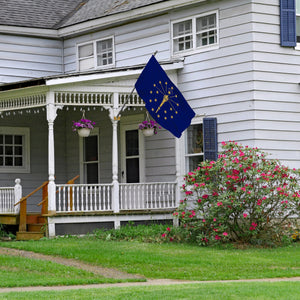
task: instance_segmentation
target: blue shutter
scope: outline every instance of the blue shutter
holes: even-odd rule
[[[295,0],[280,0],[280,19],[281,41],[281,45],[284,46],[291,47],[295,47],[297,43],[296,36],[296,17]]]
[[[217,119],[215,118],[204,118],[203,121],[203,128],[204,156],[204,160],[216,161],[218,157],[218,151],[217,130]]]

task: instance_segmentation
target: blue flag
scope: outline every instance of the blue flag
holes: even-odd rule
[[[161,67],[153,55],[139,77],[135,85],[136,90],[145,103],[146,108],[154,120],[160,125],[172,133],[175,137],[179,138],[185,129],[190,126],[191,120],[195,115],[195,113],[189,105],[181,93],[169,78],[166,73]]]

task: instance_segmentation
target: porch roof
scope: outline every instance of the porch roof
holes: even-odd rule
[[[119,104],[124,103],[126,97],[130,92],[134,86],[135,82],[145,65],[142,65],[129,66],[102,70],[97,70],[64,74],[60,74],[32,79],[28,80],[4,84],[0,85],[0,113],[4,111],[24,109],[31,107],[39,107],[47,105],[47,94],[53,93],[55,98],[55,104],[60,105],[77,105],[100,106],[113,106],[112,94],[119,91]],[[166,72],[174,73],[178,69],[183,68],[183,60],[161,61],[161,65]],[[139,98],[137,94],[133,94],[131,104],[144,107],[144,103]],[[119,83],[123,81],[125,83],[121,85]]]

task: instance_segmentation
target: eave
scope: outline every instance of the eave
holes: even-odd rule
[[[24,27],[0,25],[0,32],[4,32],[7,34],[24,35],[37,36],[47,38],[52,38],[56,39],[61,38],[66,38],[93,31],[99,30],[142,19],[157,15],[163,14],[171,10],[177,9],[186,6],[191,6],[208,0],[190,0],[186,1],[180,0],[171,0],[169,1],[164,1],[159,3],[146,6],[123,12],[118,13],[83,22],[76,24],[59,28],[60,29],[51,29]]]

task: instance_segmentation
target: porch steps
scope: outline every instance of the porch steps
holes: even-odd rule
[[[41,216],[40,214],[29,214],[26,216],[27,230],[28,231],[17,232],[16,236],[16,240],[24,240],[22,241],[31,240],[38,240],[44,237],[46,235],[45,234],[46,218]]]

